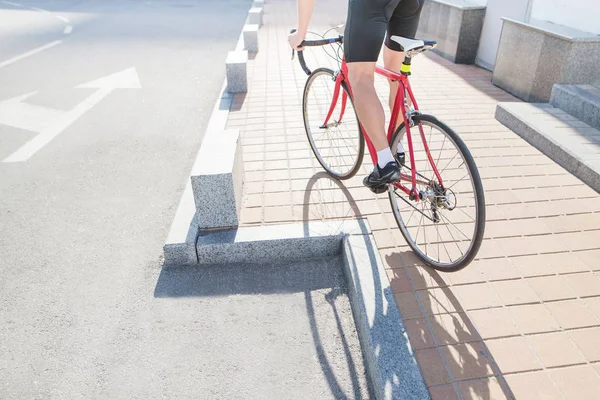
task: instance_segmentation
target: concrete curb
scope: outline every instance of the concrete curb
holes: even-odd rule
[[[189,265],[198,263],[198,256],[196,250],[196,242],[199,235],[199,229],[194,200],[194,194],[192,189],[191,180],[192,172],[190,172],[190,175],[163,248],[165,265]],[[233,99],[233,95],[227,91],[227,63],[226,66],[226,77],[206,128],[205,137],[210,136],[212,132],[224,131]],[[240,34],[234,51],[238,52],[243,51],[245,46],[244,37],[244,30],[246,26],[245,24]],[[265,4],[260,0],[255,1],[259,5]],[[196,162],[191,170],[194,171]],[[245,71],[246,65],[243,66]]]
[[[199,229],[193,190],[191,180],[192,171],[195,169],[195,164],[191,168],[187,183],[172,223],[165,243],[163,247],[165,265],[184,265],[197,264],[196,243],[199,233]],[[216,102],[212,113],[206,128],[205,136],[209,136],[214,132],[223,131],[227,121],[233,98],[231,94],[226,91],[226,82],[224,82],[219,97]]]
[[[199,264],[250,263],[268,263],[284,261],[304,260],[309,258],[333,256],[341,254],[342,239],[347,234],[369,234],[370,230],[362,221],[346,220],[344,221],[308,222],[280,225],[269,225],[242,227],[235,229],[216,231],[202,231],[197,241],[196,247]]]
[[[600,159],[596,160],[591,159],[587,160],[579,158],[581,154],[587,154],[585,147],[575,152],[564,139],[561,141],[559,136],[553,137],[552,130],[536,126],[520,116],[515,108],[514,104],[518,105],[523,103],[499,103],[497,107],[495,116],[497,120],[527,141],[554,161],[600,194]],[[531,103],[543,108],[553,108],[551,105],[543,103],[539,104]]]
[[[569,85],[555,84],[552,89],[550,103],[553,106],[561,109],[585,123],[597,129],[600,129],[600,89],[590,85]]]

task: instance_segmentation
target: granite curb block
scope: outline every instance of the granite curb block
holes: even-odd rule
[[[552,137],[554,132],[550,129],[536,126],[521,115],[515,107],[522,104],[550,109],[554,109],[554,107],[548,104],[514,103],[499,103],[497,107],[495,116],[497,120],[517,134],[586,184],[599,193],[600,193],[600,155],[595,156],[584,148],[579,149],[582,151],[575,151],[571,148],[569,148],[556,137]],[[589,155],[590,159],[581,159],[582,155]]]
[[[259,48],[258,34],[259,26],[256,24],[252,25],[246,24],[243,29],[244,50],[246,50],[249,52],[254,53],[258,52]]]
[[[345,220],[343,221],[312,222],[278,225],[269,225],[251,226],[219,231],[201,231],[197,241],[198,264],[253,263],[266,263],[284,261],[302,260],[307,258],[331,256],[340,254],[343,235],[354,234],[369,234],[370,230],[363,221]]]
[[[261,7],[254,7],[254,6],[249,10],[248,17],[248,24],[262,26],[263,22],[263,10],[265,10]]]
[[[243,166],[242,151],[239,138],[239,130],[208,131],[205,136],[192,169],[191,180],[195,203],[197,220],[200,229],[227,228],[238,226],[241,207],[243,186]]]
[[[191,177],[188,177],[186,186],[176,212],[163,248],[164,265],[186,265],[197,264],[196,241],[200,231],[199,229]],[[205,136],[210,136],[215,132],[220,132],[225,128],[233,97],[226,89],[226,82],[224,82],[221,89],[220,95],[215,104],[205,132]]]
[[[199,232],[199,227],[197,222],[195,205],[192,188],[190,179],[188,180],[169,232],[167,239],[163,247],[164,261],[164,265],[186,265],[197,264],[196,243]]]
[[[247,71],[248,51],[244,50],[235,50],[229,52],[226,61],[226,69],[227,91],[231,93],[243,93],[247,92]]]
[[[344,263],[344,270],[349,288],[349,296],[369,378],[377,399],[425,400],[430,398],[429,393],[414,354],[381,259],[375,246],[372,235],[349,235],[344,237],[342,254]]]

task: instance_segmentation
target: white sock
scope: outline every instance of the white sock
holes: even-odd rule
[[[391,162],[395,162],[395,159],[392,154],[390,149],[386,147],[386,148],[377,152],[378,164],[379,168],[384,168],[387,164]]]

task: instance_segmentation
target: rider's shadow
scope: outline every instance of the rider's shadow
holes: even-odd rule
[[[375,319],[371,325],[374,326],[391,311],[384,305],[396,300],[391,289],[400,286],[417,301],[413,304],[397,304],[403,316],[409,338],[422,368],[428,366],[427,359],[436,361],[435,371],[422,371],[428,386],[450,384],[450,372],[456,381],[460,381],[457,386],[463,398],[471,396],[483,399],[491,399],[492,394],[502,389],[508,398],[514,398],[508,386],[498,387],[498,381],[492,375],[498,375],[498,370],[488,349],[449,285],[448,276],[440,274],[436,271],[423,265],[411,250],[404,251],[396,249],[387,249],[383,260],[390,283],[389,293],[383,290],[383,295],[376,299]],[[342,182],[332,178],[323,171],[314,175],[308,182],[304,193],[303,212],[303,221],[345,219],[362,219],[373,210],[360,208],[372,207],[373,203],[366,189],[362,188],[367,194],[357,202],[350,190]],[[391,344],[384,340],[379,343],[380,351],[391,351],[387,347]],[[373,282],[379,282],[378,270],[373,268]],[[369,255],[373,258],[378,250],[373,247]],[[471,380],[489,375],[490,380]],[[441,347],[436,349],[435,338]],[[381,288],[376,288],[375,293],[381,293]],[[412,313],[406,314],[406,310],[412,308]],[[425,290],[432,287],[437,289]],[[454,389],[449,385],[448,390]]]

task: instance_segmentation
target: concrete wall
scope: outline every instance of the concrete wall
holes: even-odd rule
[[[473,64],[479,44],[479,39],[485,13],[485,7],[479,5],[475,2],[467,0],[425,0],[421,16],[417,37],[422,39],[435,40],[439,43],[433,51],[439,54],[453,62],[461,64]]]
[[[596,34],[600,34],[600,1],[596,0],[533,0],[532,5],[531,16],[532,20],[547,21],[588,32]]]
[[[552,24],[540,24],[535,26],[506,19],[504,23],[499,49],[493,76],[493,83],[522,99],[531,102],[548,102],[552,91],[552,87],[555,83],[566,84],[580,84],[595,83],[600,75],[600,37],[575,30]]]

